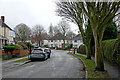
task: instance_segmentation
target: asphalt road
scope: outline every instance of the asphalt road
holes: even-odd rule
[[[51,58],[45,61],[40,61],[30,62],[21,66],[13,68],[13,69],[4,70],[6,68],[3,68],[3,72],[2,73],[3,78],[84,78],[85,74],[86,73],[82,70],[83,68],[82,63],[75,57],[71,56],[73,55],[67,54],[68,51],[54,50],[52,50],[52,53]]]

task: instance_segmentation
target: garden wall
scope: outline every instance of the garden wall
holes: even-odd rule
[[[28,55],[28,50],[14,50],[13,52],[14,56],[15,54],[19,54],[21,56],[19,57],[24,56]],[[2,54],[5,54],[5,52],[6,51],[2,50]],[[9,51],[8,54],[11,54]]]

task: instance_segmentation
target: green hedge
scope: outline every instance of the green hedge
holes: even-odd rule
[[[86,54],[86,46],[83,44],[81,45],[80,46],[77,50],[77,53],[84,54]]]
[[[104,53],[104,56],[106,60],[113,63],[117,63],[118,65],[120,65],[120,38],[117,38],[117,39],[110,39],[110,40],[105,40],[102,42],[103,52]],[[80,47],[77,49],[77,53],[80,53],[80,54],[86,54],[86,48],[85,45],[80,45]],[[92,55],[94,55],[94,49],[93,50],[92,52],[93,52]],[[94,47],[93,47],[94,48]]]
[[[12,53],[14,50],[22,49],[24,48],[20,45],[12,44],[11,45],[3,46],[3,48],[6,54],[3,54],[2,56],[3,60],[9,59],[17,57],[20,57],[20,53],[12,54],[13,55],[7,53],[10,52]]]
[[[111,62],[116,63],[120,65],[120,38],[118,39],[119,38],[115,39],[107,40],[103,41],[103,48],[104,56],[106,59],[107,60]]]
[[[17,48],[18,49],[22,49],[24,48],[20,45],[16,44],[12,44],[8,46],[13,46]]]

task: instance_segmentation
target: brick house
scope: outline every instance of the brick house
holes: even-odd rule
[[[14,43],[15,33],[5,22],[5,20],[4,16],[1,16],[0,23],[0,48],[1,50],[3,46],[7,44]]]

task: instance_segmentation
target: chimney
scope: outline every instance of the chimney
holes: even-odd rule
[[[4,16],[1,16],[1,19],[4,24],[5,19]]]

